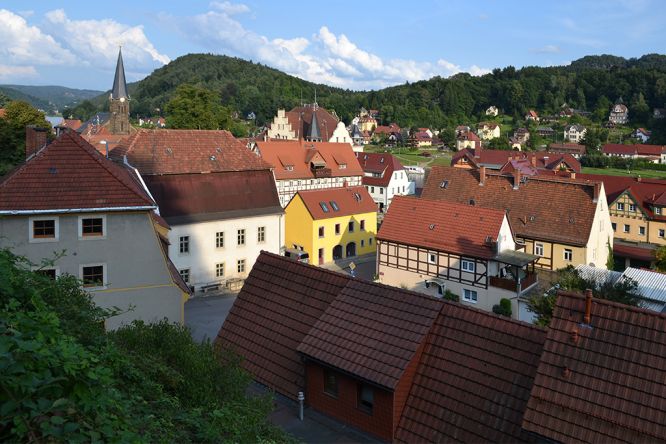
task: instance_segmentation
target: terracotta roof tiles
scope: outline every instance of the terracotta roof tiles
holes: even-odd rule
[[[7,211],[94,209],[135,207],[144,209],[156,206],[145,191],[133,171],[106,158],[74,131],[67,131],[52,143],[44,148],[28,161],[4,177],[0,183],[0,210]]]
[[[141,129],[122,142],[111,151],[111,157],[118,158],[127,157],[129,163],[140,171],[142,175],[198,173],[207,172],[235,171],[269,169],[270,165],[254,154],[242,143],[233,137],[231,133],[225,130],[183,130],[165,129],[151,130]]]
[[[373,213],[377,211],[377,206],[365,187],[360,186],[356,187],[332,188],[318,190],[300,191],[297,192],[313,219],[317,220],[367,213]],[[322,202],[328,211],[323,210]],[[333,203],[337,204],[338,210],[335,209]]]
[[[390,241],[474,257],[489,259],[495,256],[494,248],[485,242],[487,237],[497,241],[505,215],[503,210],[484,208],[464,204],[402,196],[395,196],[377,235],[377,240]]]
[[[363,185],[387,187],[391,180],[392,176],[395,171],[401,171],[405,169],[396,157],[387,153],[365,153],[361,152],[355,154],[358,160],[365,173],[376,174],[380,174],[380,177],[375,177],[364,175],[362,180]]]

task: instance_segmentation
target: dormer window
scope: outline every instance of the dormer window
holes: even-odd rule
[[[662,213],[662,208],[660,207],[654,207],[654,213],[657,215],[661,215]]]
[[[339,169],[346,169],[347,165],[348,164],[343,164],[345,163],[339,165]]]
[[[293,171],[293,165],[287,165],[286,167],[285,165],[285,170],[288,171]]]

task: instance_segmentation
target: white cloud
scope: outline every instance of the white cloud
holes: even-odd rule
[[[465,69],[444,59],[434,63],[400,59],[386,59],[363,49],[353,42],[344,34],[337,35],[326,26],[322,26],[317,33],[309,38],[301,36],[289,39],[281,38],[271,39],[247,28],[232,15],[249,12],[247,5],[216,2],[212,2],[210,11],[189,17],[178,17],[161,14],[160,18],[164,24],[180,30],[183,37],[199,44],[206,50],[238,56],[260,62],[307,80],[351,89],[372,89],[430,78],[437,75],[448,76],[461,72],[469,72],[473,75],[485,74],[488,70],[475,66]]]
[[[547,54],[559,53],[561,52],[561,48],[559,46],[555,45],[545,45],[545,46],[538,48],[531,49],[530,51],[534,53]]]
[[[70,20],[62,8],[46,13],[47,21],[45,27],[51,34],[65,43],[83,64],[88,65],[107,68],[115,65],[118,45],[122,45],[124,61],[135,69],[148,69],[170,62],[169,57],[159,52],[149,40],[145,34],[142,26],[131,26],[119,23],[112,19],[94,20]]]
[[[24,18],[5,9],[0,9],[0,54],[0,61],[14,65],[32,64],[51,65],[69,63],[74,62],[74,57],[71,52],[63,48],[53,37],[42,32],[38,27],[29,25]]]
[[[0,64],[0,80],[5,81],[21,81],[28,77],[36,77],[37,73],[36,69],[32,66],[13,66]]]
[[[214,1],[210,3],[211,8],[217,9],[225,13],[229,16],[239,14],[246,13],[250,11],[250,9],[247,5],[238,3],[239,4],[234,4],[228,1],[221,2],[217,1]]]

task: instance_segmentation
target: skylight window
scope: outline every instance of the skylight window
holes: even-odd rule
[[[326,203],[327,202],[320,202],[319,204],[322,209],[324,213],[328,213],[329,211],[329,209]]]
[[[337,203],[334,201],[329,201],[330,205],[334,212],[335,211],[339,211],[339,207]]]
[[[440,188],[447,189],[449,184],[449,181],[447,180],[445,180],[440,183]]]

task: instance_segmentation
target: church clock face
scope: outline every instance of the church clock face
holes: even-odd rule
[[[125,101],[125,98],[123,97],[121,97],[120,100],[121,103]]]

